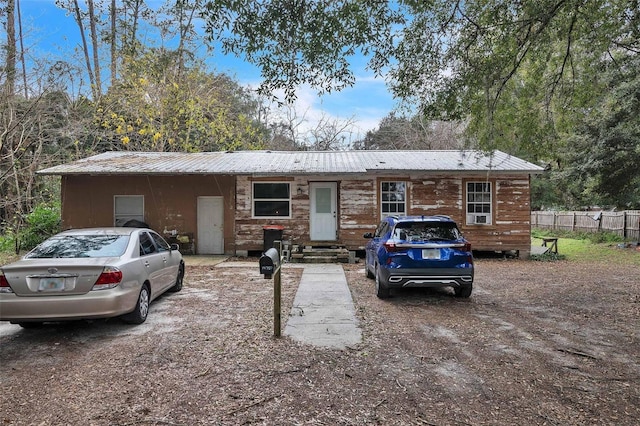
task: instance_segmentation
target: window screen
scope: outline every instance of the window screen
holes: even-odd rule
[[[255,217],[290,217],[290,184],[278,182],[255,182],[253,185],[253,213]]]
[[[116,195],[114,198],[114,222],[115,226],[123,226],[128,220],[137,220],[144,223],[144,196],[140,195],[132,196],[124,196]]]

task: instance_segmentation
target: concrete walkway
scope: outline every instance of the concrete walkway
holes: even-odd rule
[[[353,302],[342,266],[335,264],[310,264],[305,266],[297,292],[283,334],[290,336],[293,340],[318,347],[344,350],[361,342],[362,336],[355,313]]]

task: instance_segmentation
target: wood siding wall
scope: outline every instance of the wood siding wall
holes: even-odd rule
[[[334,181],[338,183],[338,239],[334,244],[345,246],[351,250],[362,250],[367,241],[362,236],[366,232],[373,232],[380,220],[379,196],[381,181],[405,181],[407,185],[407,215],[448,215],[458,222],[461,229],[475,250],[490,251],[520,251],[521,255],[527,256],[530,251],[530,201],[529,178],[520,176],[507,176],[488,180],[493,186],[493,219],[491,225],[466,225],[466,182],[487,182],[486,175],[470,176],[455,178],[445,175],[415,176],[379,176],[364,177],[336,176],[331,179],[316,179],[312,176],[269,178],[269,181],[290,181],[292,195],[291,218],[252,218],[251,177],[243,176],[237,178],[236,219],[236,249],[250,251],[263,250],[264,227],[270,225],[280,225],[284,226],[283,240],[300,245],[310,244],[309,229],[309,182],[320,181]]]

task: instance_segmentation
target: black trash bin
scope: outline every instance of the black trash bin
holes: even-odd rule
[[[263,247],[263,252],[267,251],[270,248],[272,248],[275,241],[282,241],[284,226],[280,225],[270,225],[263,227],[264,234]]]

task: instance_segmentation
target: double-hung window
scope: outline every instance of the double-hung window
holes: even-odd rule
[[[381,184],[381,217],[385,217],[395,215],[406,215],[406,182],[400,181],[383,181]]]
[[[492,186],[491,182],[467,182],[466,190],[466,195],[467,199],[466,203],[467,219],[467,224],[474,224],[487,225],[492,223]]]
[[[128,195],[124,196],[120,195],[116,195],[114,198],[114,222],[115,226],[122,226],[130,220],[136,220],[144,223],[144,196],[140,195]]]
[[[291,217],[291,197],[290,184],[286,182],[254,182],[252,190],[253,208],[253,217]]]

